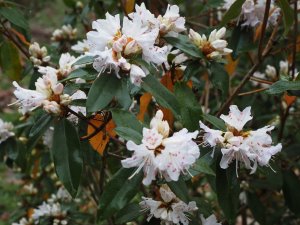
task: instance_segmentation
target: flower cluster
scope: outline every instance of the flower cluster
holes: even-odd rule
[[[37,42],[35,42],[29,46],[29,49],[30,59],[35,66],[39,66],[43,64],[45,64],[49,62],[51,58],[48,54],[47,49],[45,46],[41,47],[40,46]]]
[[[0,120],[0,144],[6,140],[10,137],[14,136],[15,135],[13,131],[12,133],[13,128],[13,124],[9,122],[6,122],[1,119]]]
[[[19,222],[20,223],[12,223],[12,225],[25,225],[42,224],[46,221],[45,220],[49,221],[49,224],[56,225],[65,225],[69,224],[67,218],[67,211],[63,210],[61,202],[62,203],[71,201],[71,197],[65,189],[61,187],[57,192],[57,194],[52,194],[50,198],[45,202],[44,202],[36,208],[33,211],[32,215],[29,216],[29,218],[21,218]]]
[[[77,29],[72,27],[69,23],[68,25],[63,25],[61,29],[56,29],[52,34],[51,40],[55,41],[56,42],[67,41],[71,41],[76,39],[77,35]]]
[[[231,105],[229,115],[221,115],[220,118],[227,124],[227,131],[223,131],[211,129],[206,126],[200,121],[200,126],[204,131],[203,140],[203,144],[213,147],[220,146],[223,155],[220,164],[220,168],[226,169],[232,161],[236,160],[236,167],[238,167],[238,162],[242,162],[247,169],[251,169],[251,173],[255,172],[258,164],[261,166],[268,166],[272,156],[281,151],[282,146],[280,143],[275,146],[272,145],[272,138],[268,133],[275,128],[272,126],[266,126],[257,130],[244,131],[243,128],[248,121],[252,119],[251,112],[251,107],[247,107],[241,112],[236,105]]]
[[[189,223],[188,218],[186,214],[190,212],[195,211],[198,209],[194,201],[190,202],[187,204],[182,201],[178,198],[176,196],[170,189],[167,185],[162,185],[159,190],[159,196],[157,200],[150,198],[142,197],[143,201],[139,203],[141,207],[144,211],[149,211],[148,222],[153,217],[160,219],[167,225],[178,224],[188,225]]]
[[[246,0],[242,6],[241,16],[242,22],[243,20],[242,26],[248,26],[255,27],[259,25],[263,22],[264,12],[265,12],[266,0],[260,0],[256,1],[252,0]],[[268,25],[274,25],[276,22],[280,14],[280,8],[274,5],[274,1],[272,0],[270,8],[269,16],[268,21]],[[233,0],[225,0],[223,7],[227,10],[230,8],[235,1]]]
[[[143,135],[142,144],[138,145],[131,141],[127,141],[127,149],[134,152],[131,158],[128,158],[121,161],[124,168],[139,167],[134,174],[138,173],[143,167],[144,175],[143,184],[148,185],[154,180],[155,180],[158,173],[164,177],[168,181],[172,180],[177,181],[181,173],[187,173],[189,168],[196,160],[200,155],[199,149],[196,143],[192,139],[196,138],[198,131],[191,133],[185,128],[169,137],[170,130],[169,125],[166,121],[163,120],[163,113],[159,110],[151,121],[149,130],[148,128],[143,128]]]
[[[197,46],[208,59],[216,59],[220,58],[224,55],[229,55],[232,51],[232,50],[228,48],[226,48],[228,44],[227,41],[221,39],[224,37],[224,36],[226,32],[226,28],[222,28],[218,30],[216,30],[216,29],[211,32],[208,39],[207,38],[204,34],[202,36],[198,33],[191,29],[190,28],[189,36],[190,40]]]

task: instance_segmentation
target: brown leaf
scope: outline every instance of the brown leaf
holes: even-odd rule
[[[110,120],[105,127],[105,129],[97,133],[96,135],[89,139],[89,141],[94,150],[95,150],[101,155],[103,155],[103,153],[109,141],[110,137],[110,136],[115,137],[116,135],[114,128],[116,127],[113,121],[114,120]],[[103,115],[99,114],[97,114],[94,118],[90,120],[90,124],[91,122],[94,126],[99,127],[103,124],[104,120],[104,119]],[[88,135],[92,134],[95,130],[91,125],[88,125],[87,134]]]
[[[147,109],[152,99],[152,95],[149,93],[144,93],[140,98],[140,110],[137,116],[137,119],[143,122],[144,121],[144,117],[147,111]]]

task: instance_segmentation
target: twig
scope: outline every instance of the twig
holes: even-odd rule
[[[280,24],[281,18],[281,16],[278,20],[277,24],[274,28],[270,38],[263,52],[262,53],[262,58],[255,63],[250,70],[245,76],[241,82],[231,95],[228,98],[225,103],[221,106],[220,110],[216,113],[216,116],[220,116],[226,108],[230,105],[234,98],[246,83],[257,69],[261,63],[262,63],[264,58],[268,55],[272,48],[273,44],[275,41],[275,37],[277,33],[279,24]]]
[[[295,75],[296,58],[297,50],[297,46],[298,30],[298,17],[297,6],[298,2],[296,1],[294,1],[294,32],[293,34],[294,36],[293,50],[292,57],[292,64],[290,70],[291,68],[292,74],[292,79],[294,79]]]
[[[261,83],[272,85],[273,83],[273,82],[266,80],[255,77],[252,76],[250,79],[250,80],[255,81]]]
[[[260,92],[269,89],[267,88],[260,88],[255,90],[254,90],[242,93],[239,93],[238,96],[242,96],[249,95],[251,94]]]
[[[269,14],[271,2],[271,0],[266,0],[264,16],[263,21],[261,34],[259,42],[258,55],[258,60],[261,60],[262,59],[263,43],[265,33],[267,25]]]
[[[84,116],[79,114],[68,107],[64,107],[65,110],[70,113],[74,115],[80,119],[84,121],[85,121],[96,130],[98,127],[94,125],[94,124],[89,121],[89,119]]]

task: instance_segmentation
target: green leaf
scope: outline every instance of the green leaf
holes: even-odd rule
[[[283,13],[284,25],[285,30],[284,35],[287,35],[290,29],[293,24],[294,20],[293,14],[293,10],[290,6],[288,1],[286,0],[280,0],[277,2]]]
[[[116,224],[125,224],[125,223],[133,221],[136,218],[142,215],[143,213],[139,205],[135,203],[130,203],[132,204],[127,205],[116,214]]]
[[[300,209],[299,205],[300,199],[300,181],[298,177],[291,171],[285,171],[283,174],[283,192],[286,204],[290,210],[296,214],[298,216],[300,216]]]
[[[174,113],[175,117],[177,117],[180,113],[180,108],[177,100],[173,93],[172,93],[164,86],[153,76],[152,75],[148,75],[147,77],[143,79],[142,86],[142,87],[145,91],[150,93],[154,96],[156,100],[160,105],[169,109]]]
[[[189,170],[190,173],[194,176],[199,175],[201,173],[207,174],[209,175],[216,176],[215,172],[210,166],[211,160],[212,162],[212,158],[210,154],[211,153],[208,153],[206,154],[197,160]]]
[[[180,176],[178,181],[172,181],[167,183],[170,188],[175,195],[183,201],[187,203],[188,202],[189,202],[188,188],[183,178]]]
[[[194,131],[199,129],[199,119],[200,121],[202,115],[202,111],[201,107],[196,99],[194,94],[192,90],[184,83],[176,83],[175,86],[175,95],[179,103],[181,115],[182,123],[183,121],[183,126],[189,130],[190,131]]]
[[[227,72],[225,71],[224,67],[225,66],[218,63],[212,63],[210,70],[211,70],[211,75],[210,79],[214,87],[218,88],[217,89],[221,90],[222,94],[222,98],[224,99],[227,97],[229,89],[229,76]]]
[[[121,85],[121,80],[117,78],[114,74],[101,74],[94,82],[88,94],[87,103],[87,108],[88,112],[96,112],[96,111],[104,109],[113,99]]]
[[[195,76],[200,75],[201,71],[203,71],[202,65],[197,61],[193,61],[189,63],[184,71],[184,81],[188,81],[193,77],[197,77]]]
[[[113,119],[117,126],[118,127],[127,127],[137,131],[137,132],[142,133],[143,126],[142,125],[137,119],[134,114],[131,113],[125,110],[118,109],[114,109],[113,111],[112,109],[112,115]]]
[[[267,93],[272,94],[279,94],[285,91],[292,90],[300,90],[300,81],[292,81],[280,80],[271,85],[267,91]]]
[[[17,48],[13,43],[9,41],[6,41],[1,45],[0,50],[0,65],[3,72],[6,75],[11,79],[17,81],[21,79],[21,75],[22,67],[20,60],[19,52]]]
[[[168,43],[177,48],[188,55],[198,58],[204,58],[204,57],[201,51],[193,44],[191,42],[186,35],[183,35],[179,34],[178,37],[164,37],[164,38]]]
[[[235,167],[234,163],[232,163],[229,168],[225,170],[217,166],[216,177],[216,186],[218,201],[225,215],[228,220],[229,224],[234,224],[236,217],[237,212],[239,203],[239,200],[240,186],[236,176]]]
[[[124,109],[128,110],[132,103],[132,100],[129,94],[129,91],[127,85],[127,79],[121,79],[120,85],[119,86],[117,90],[116,96],[115,97],[118,102],[122,107]]]
[[[44,133],[49,127],[54,118],[51,115],[47,113],[45,114],[44,114],[35,122],[30,131],[29,137],[34,137],[38,135],[39,136]],[[40,132],[41,134],[39,134]]]
[[[116,133],[121,137],[128,141],[129,140],[130,140],[137,144],[140,144],[143,137],[141,133],[133,129],[126,127],[118,127],[116,128],[115,129]]]
[[[223,17],[223,19],[221,23],[220,22],[220,27],[223,26],[229,22],[233,19],[234,19],[239,16],[241,12],[242,6],[244,4],[245,0],[236,0],[231,6],[228,11],[227,11]]]
[[[66,119],[62,119],[56,123],[54,128],[53,145],[51,151],[57,175],[68,191],[73,197],[75,197],[80,183],[83,166],[83,162],[81,153],[79,136],[74,126]]]
[[[62,80],[59,81],[62,82],[63,82],[79,78],[86,80],[94,80],[97,76],[97,72],[95,71],[87,71],[89,70],[78,68],[80,69],[77,69],[71,72],[68,77]]]
[[[253,214],[254,218],[261,224],[266,224],[266,209],[263,205],[259,198],[258,197],[257,193],[255,193],[247,192],[247,199],[248,205]]]
[[[131,199],[136,195],[139,189],[139,185],[141,184],[143,177],[143,173],[141,172],[136,175],[130,179],[129,178],[134,172],[135,168],[129,169],[121,168],[112,178],[106,186],[99,200],[99,215],[101,220],[107,218],[126,206]]]
[[[203,114],[203,119],[211,124],[216,128],[223,131],[226,131],[226,127],[224,121],[216,117],[209,114]]]
[[[75,62],[71,65],[73,66],[85,64],[90,64],[94,62],[94,56],[83,56],[83,57],[79,59]]]
[[[71,8],[77,7],[76,6],[76,1],[74,0],[63,0],[66,6],[70,7]]]
[[[23,15],[23,14],[19,9],[8,7],[1,7],[0,10],[0,15],[7,19],[10,22],[20,28],[27,30],[29,26],[28,25],[27,21]]]

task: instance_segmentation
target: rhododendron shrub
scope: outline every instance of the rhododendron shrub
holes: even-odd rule
[[[299,153],[300,139],[299,104],[300,86],[298,74],[298,10],[297,1],[254,1],[250,0],[222,1],[105,1],[81,1],[65,0],[66,14],[61,28],[54,28],[52,36],[42,43],[31,37],[27,19],[17,4],[7,1],[0,2],[1,35],[0,58],[1,72],[9,87],[4,92],[0,123],[0,159],[11,169],[9,174],[21,184],[18,194],[19,204],[6,222],[15,225],[51,224],[55,225],[78,224],[163,224],[167,225],[272,224],[300,224],[300,207]]]

